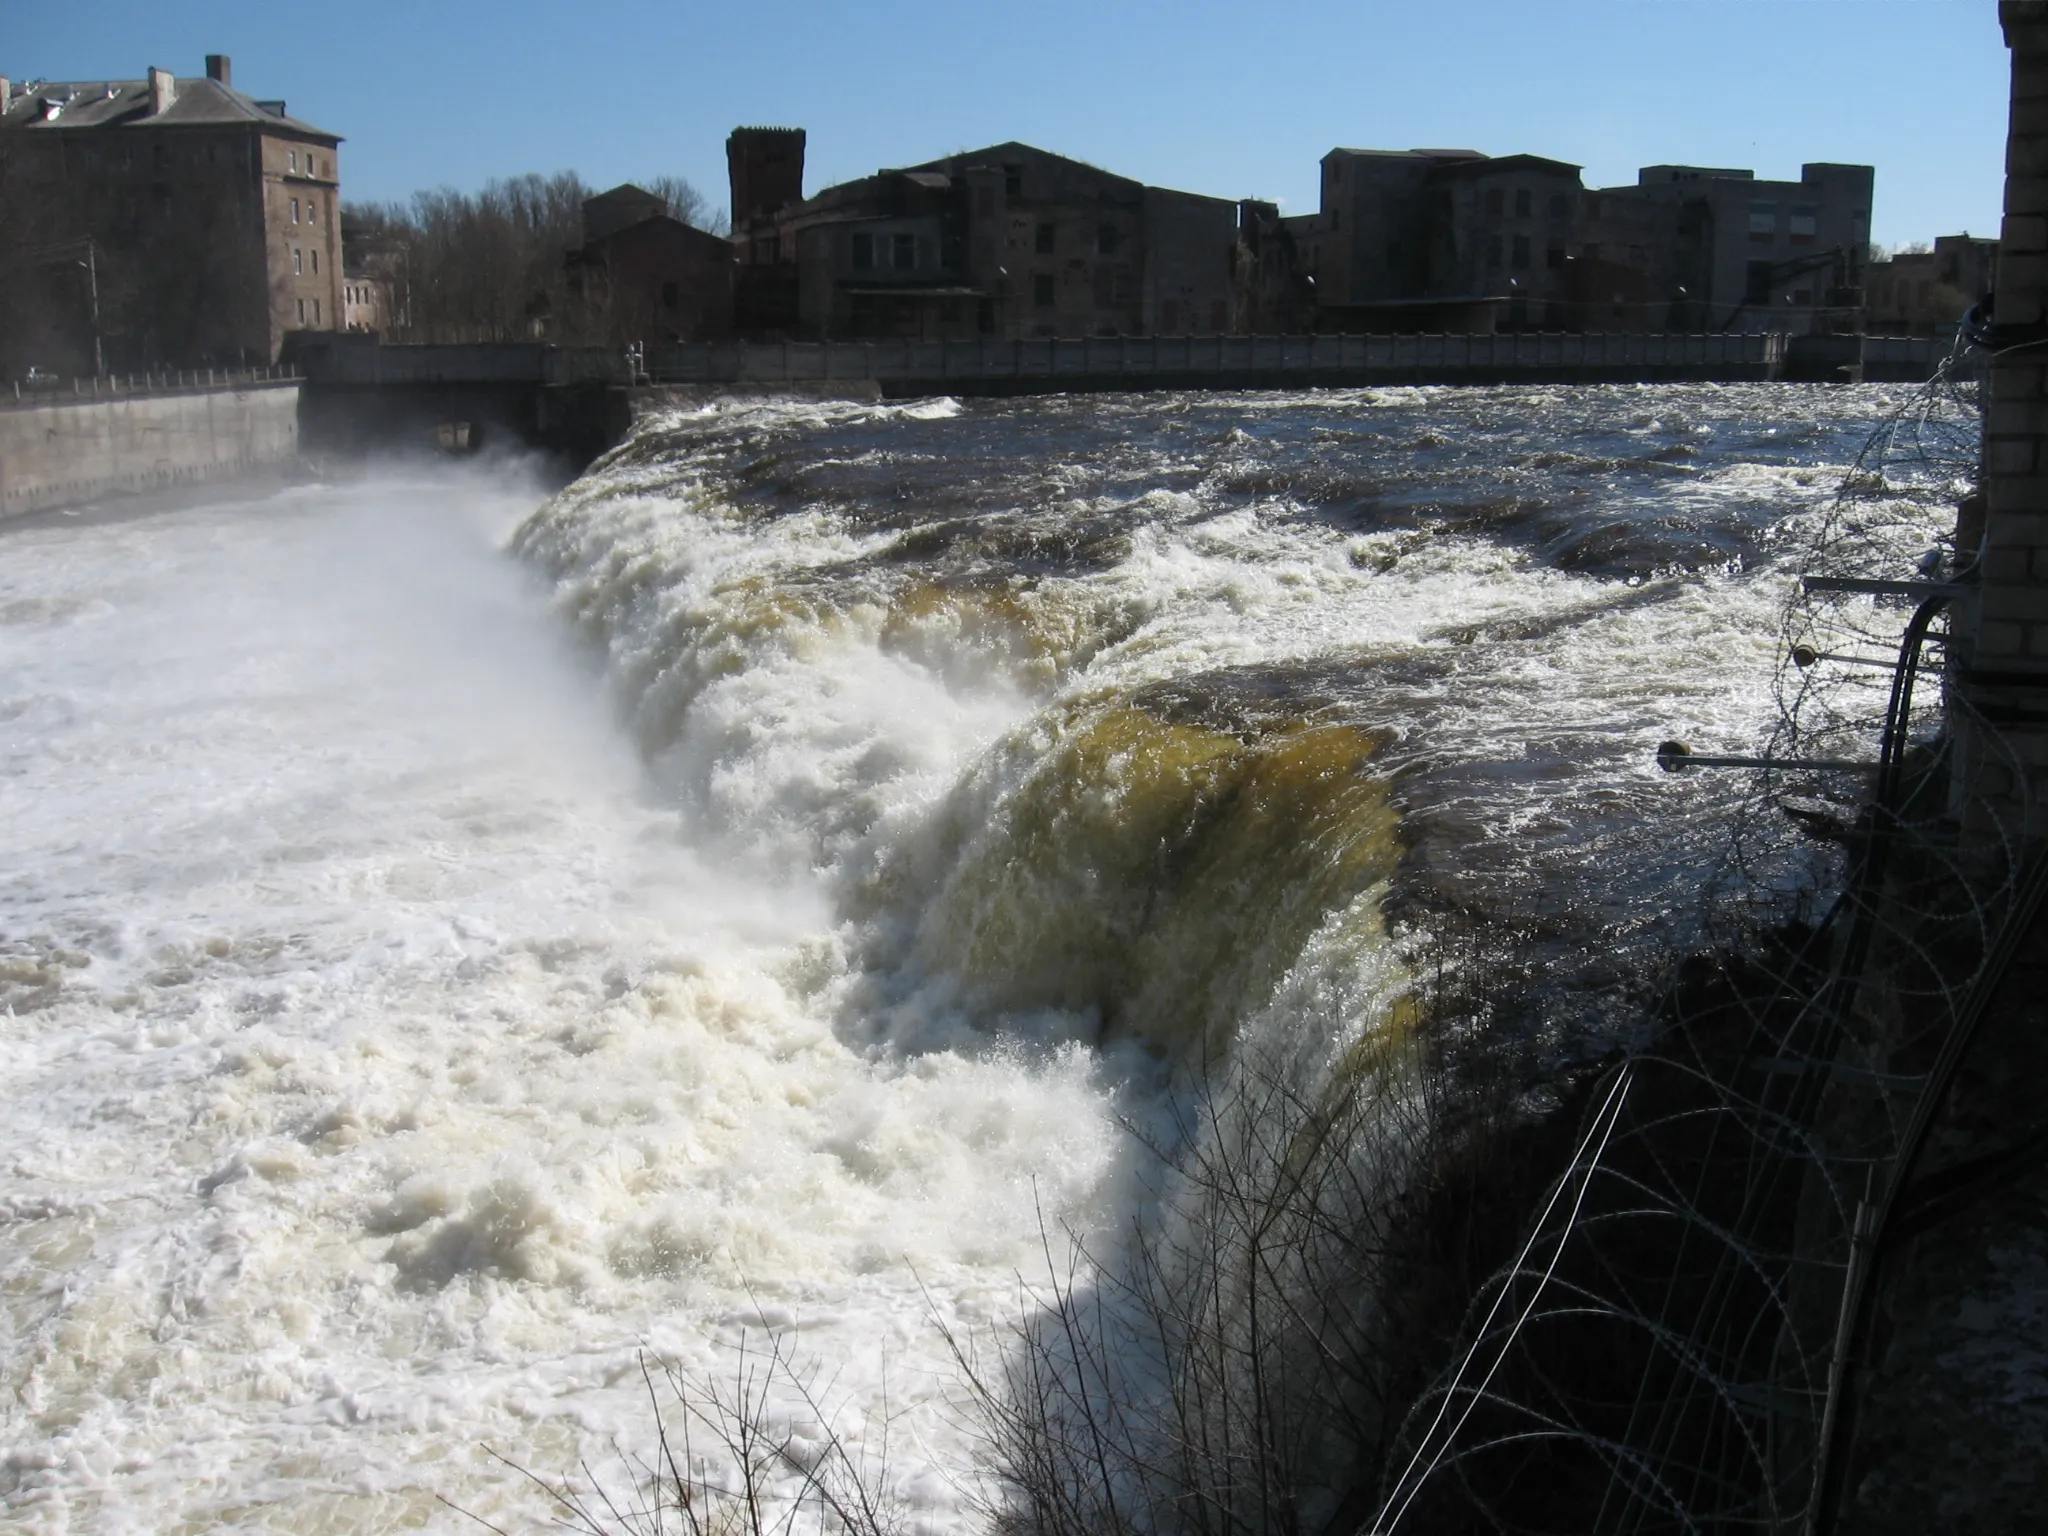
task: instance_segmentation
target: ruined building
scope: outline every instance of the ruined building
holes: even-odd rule
[[[292,331],[334,331],[345,323],[339,227],[339,137],[288,115],[284,101],[255,99],[234,88],[229,58],[210,54],[203,79],[182,79],[155,67],[141,80],[0,83],[0,294],[11,311],[0,318],[0,363],[15,371],[30,365],[72,373],[147,368],[269,363]]]

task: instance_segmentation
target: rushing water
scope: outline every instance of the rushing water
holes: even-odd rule
[[[821,1406],[853,1444],[890,1432],[895,1493],[937,1530],[963,1524],[966,1442],[932,1326],[1009,1317],[1046,1225],[1110,1231],[1134,1209],[1126,1121],[1154,1122],[1188,1075],[1256,1028],[1328,1052],[1373,1033],[1404,986],[1403,943],[1445,911],[1517,928],[1557,979],[1559,1031],[1594,1030],[1649,934],[1684,912],[1732,789],[1653,770],[1660,739],[1739,751],[1761,737],[1794,536],[1889,404],[1881,390],[1750,386],[1079,398],[957,405],[758,404],[664,416],[545,509],[517,478],[406,473],[124,520],[45,518],[0,534],[0,1051],[0,1407],[8,1520],[32,1531],[462,1529],[442,1497],[517,1529],[544,1511],[482,1446],[546,1473],[648,1438],[640,1350],[711,1371],[767,1329],[822,1369]]]

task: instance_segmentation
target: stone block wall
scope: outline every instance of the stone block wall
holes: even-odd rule
[[[2048,0],[2001,0],[1999,15],[2011,53],[2012,75],[2006,187],[1984,441],[1984,524],[1976,603],[1959,618],[1958,743],[1965,830],[1979,842],[2048,837]]]

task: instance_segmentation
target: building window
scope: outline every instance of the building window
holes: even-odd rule
[[[1009,199],[1017,199],[1022,197],[1022,184],[1021,167],[1016,165],[1003,166],[1005,182],[1005,196]]]
[[[1567,216],[1569,211],[1569,203],[1568,198],[1565,194],[1560,193],[1551,195],[1549,202],[1549,211],[1552,218],[1562,218]]]
[[[853,269],[859,271],[871,270],[874,264],[874,243],[872,233],[856,233],[851,236],[850,249],[850,264]]]
[[[1528,235],[1518,234],[1513,237],[1512,256],[1512,266],[1517,270],[1527,269],[1531,263],[1531,247]]]
[[[295,275],[303,273],[303,257],[301,248],[293,248],[293,270]]]
[[[1114,224],[1104,223],[1099,226],[1097,240],[1097,253],[1103,255],[1114,255],[1118,249],[1120,241],[1120,232]]]
[[[1502,265],[1503,255],[1503,241],[1501,235],[1495,234],[1487,239],[1485,253],[1485,261],[1488,268],[1497,269]]]
[[[298,158],[296,150],[288,150],[288,172],[296,173],[298,166]]]
[[[1532,194],[1527,188],[1516,190],[1515,197],[1515,217],[1520,218],[1529,218],[1532,210]]]
[[[319,270],[318,265],[318,251],[316,246],[310,253],[311,260],[310,263],[312,273],[317,274]]]
[[[912,233],[900,232],[893,235],[893,266],[900,271],[914,270],[917,265],[917,237]]]
[[[298,198],[291,198],[290,205],[291,222],[296,225],[300,223],[300,204]]]
[[[1037,254],[1052,254],[1055,250],[1055,224],[1048,222],[1041,222],[1036,226],[1035,249]]]
[[[1768,242],[1775,238],[1777,230],[1777,206],[1775,202],[1756,201],[1749,204],[1748,228],[1751,240]]]
[[[1553,240],[1549,241],[1546,253],[1546,266],[1551,269],[1562,269],[1566,263],[1566,249],[1563,240]]]
[[[1056,278],[1049,274],[1038,274],[1033,278],[1033,296],[1035,305],[1042,307],[1054,305],[1056,293]]]
[[[1497,188],[1487,190],[1485,197],[1485,211],[1488,216],[1496,218],[1501,217],[1504,211],[1504,194],[1502,190]]]
[[[1789,234],[1792,244],[1813,244],[1817,234],[1817,210],[1812,207],[1795,207],[1791,211],[1789,222]]]
[[[313,322],[316,327],[321,323],[320,300],[316,298],[312,302],[313,314]]]
[[[306,322],[306,300],[302,297],[297,300],[297,318],[299,325],[304,326]]]
[[[1751,260],[1746,263],[1745,278],[1744,305],[1768,304],[1773,265],[1769,260]]]

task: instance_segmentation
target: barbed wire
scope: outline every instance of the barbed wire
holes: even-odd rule
[[[1513,1260],[1478,1293],[1458,1360],[1410,1406],[1372,1534],[1443,1528],[1620,1533],[1827,1527],[1841,1499],[1850,1373],[1866,1328],[1882,1223],[1894,1209],[1959,1052],[1967,1049],[2029,895],[2006,825],[1973,813],[1962,797],[1957,742],[2025,793],[2020,763],[1985,761],[2007,750],[1952,682],[1955,642],[1945,623],[1974,574],[1983,519],[1971,516],[1980,444],[1980,362],[1962,342],[1872,435],[1825,508],[1786,524],[1804,579],[1783,612],[1776,718],[1702,899],[1709,952],[1670,957],[1671,981],[1640,1041],[1576,1091],[1588,1128]]]

